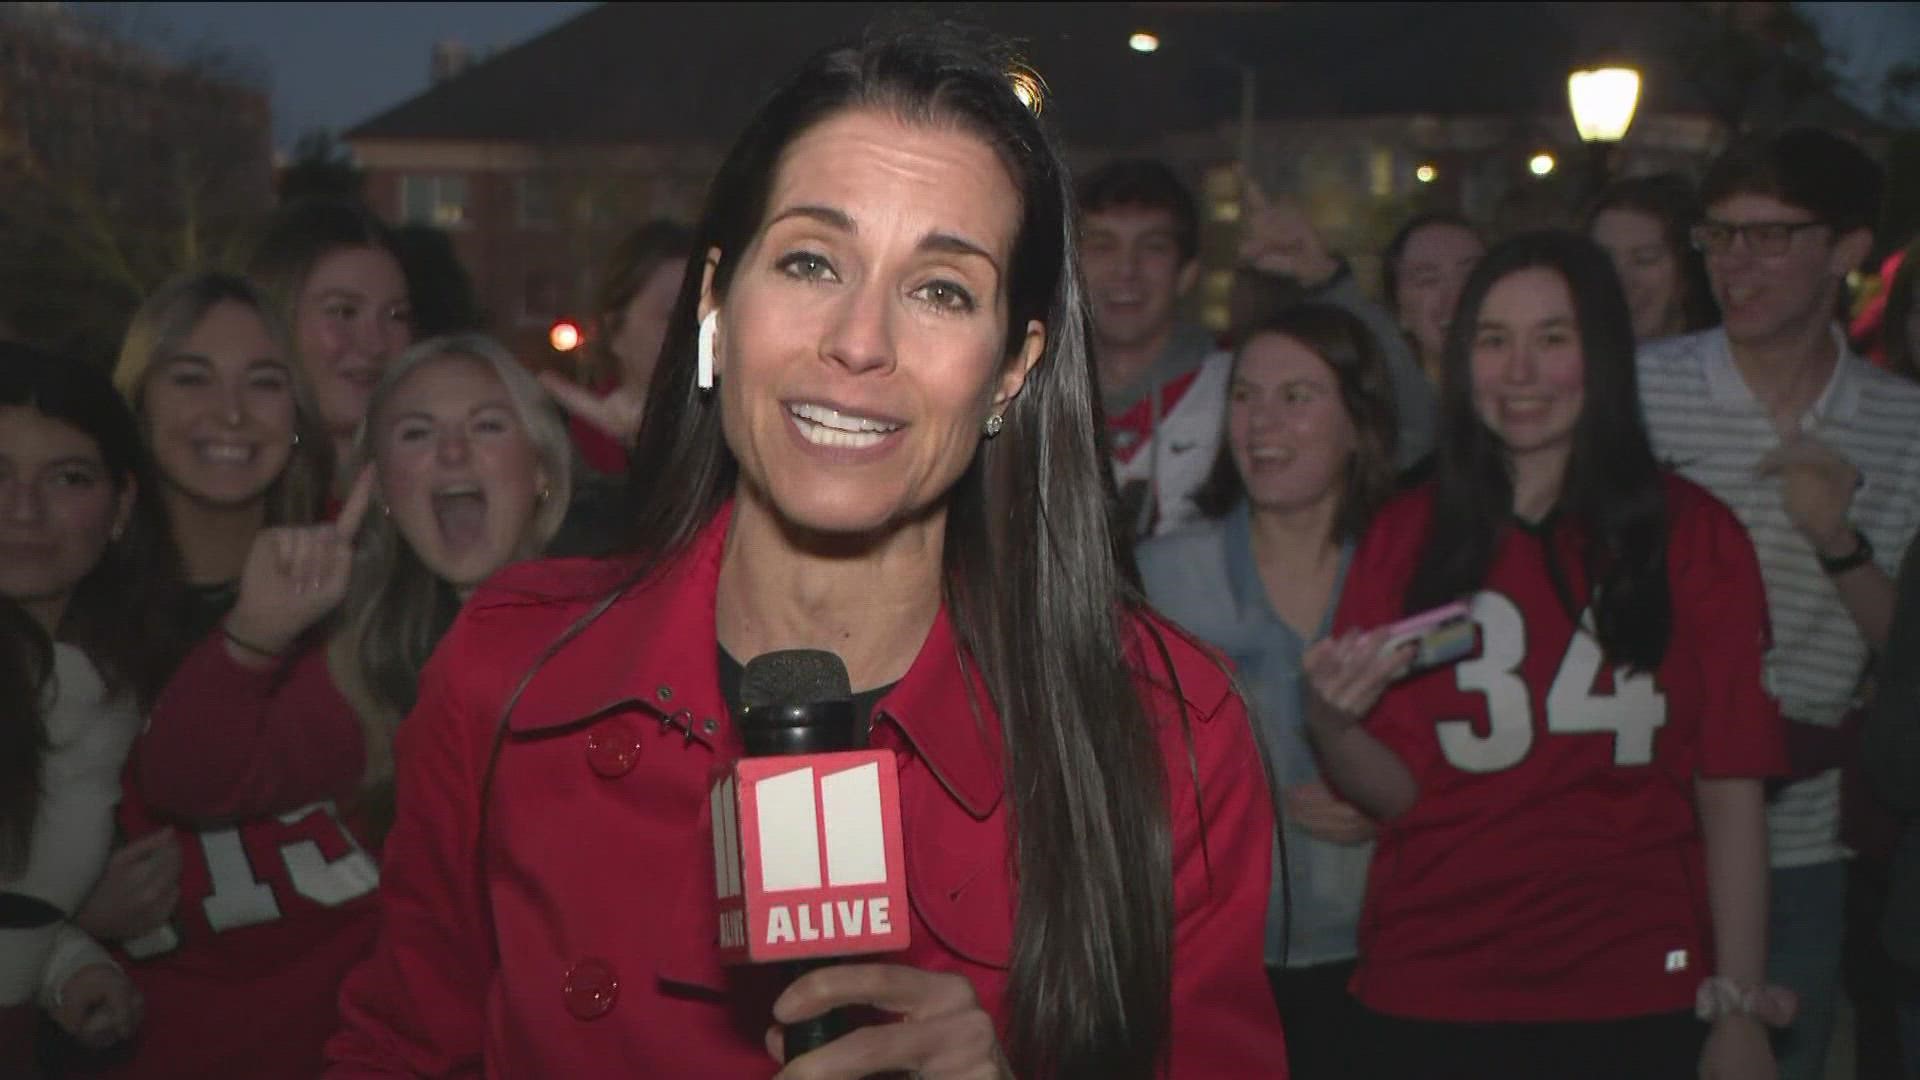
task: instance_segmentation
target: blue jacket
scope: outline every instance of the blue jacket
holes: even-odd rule
[[[1249,511],[1244,503],[1225,516],[1141,543],[1137,557],[1149,599],[1164,614],[1194,636],[1224,652],[1234,665],[1278,786],[1283,789],[1318,778],[1318,769],[1306,737],[1301,656],[1308,645],[1273,610],[1256,570],[1251,549]],[[1271,966],[1299,967],[1351,960],[1356,954],[1356,931],[1373,845],[1333,845],[1284,822],[1276,834],[1266,940],[1266,962]],[[1351,546],[1342,553],[1341,567],[1318,636],[1328,632],[1351,554]]]

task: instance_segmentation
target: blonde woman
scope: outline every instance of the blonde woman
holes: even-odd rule
[[[375,390],[358,443],[354,486],[331,524],[265,529],[251,543],[233,607],[218,629],[195,647],[160,696],[136,753],[139,791],[158,815],[211,829],[272,830],[274,838],[235,843],[228,859],[211,861],[213,904],[181,905],[178,949],[201,954],[194,985],[147,997],[175,1017],[153,1017],[146,1030],[169,1044],[144,1055],[154,1073],[173,1075],[316,1075],[322,1041],[335,1024],[334,997],[339,979],[371,943],[377,873],[373,854],[390,812],[390,742],[394,726],[410,705],[413,678],[468,591],[507,562],[535,554],[556,530],[568,502],[569,451],[562,419],[510,354],[486,337],[432,339],[397,358]]]

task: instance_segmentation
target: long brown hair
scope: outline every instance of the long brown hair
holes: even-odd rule
[[[1007,356],[1014,355],[1030,319],[1047,326],[1046,350],[1004,416],[1004,430],[983,445],[948,497],[943,593],[958,639],[988,688],[1005,743],[1018,909],[1006,1008],[1009,1057],[1020,1076],[1151,1077],[1167,1049],[1173,945],[1172,857],[1165,768],[1152,715],[1139,694],[1127,628],[1142,605],[1124,528],[1119,528],[1079,285],[1070,181],[1054,140],[1015,92],[1015,77],[1031,95],[1039,85],[1002,46],[946,27],[869,35],[862,43],[818,54],[774,94],[730,151],[712,184],[685,280],[649,392],[635,456],[653,467],[634,471],[633,549],[643,575],[683,550],[735,490],[738,467],[723,438],[718,407],[694,385],[696,316],[706,251],[719,250],[712,290],[722,298],[760,227],[782,154],[800,134],[847,109],[883,109],[911,123],[958,129],[991,145],[1021,192],[1021,222],[1011,261]]]
[[[1337,306],[1321,303],[1294,305],[1254,324],[1237,346],[1233,360],[1235,374],[1249,342],[1263,335],[1280,335],[1299,341],[1322,360],[1334,374],[1341,404],[1355,432],[1357,443],[1349,462],[1329,541],[1336,544],[1360,538],[1375,512],[1393,492],[1395,484],[1394,458],[1398,428],[1391,376],[1370,331],[1355,315]],[[1235,508],[1245,496],[1246,487],[1224,438],[1207,478],[1193,496],[1195,504],[1207,517],[1221,517]]]
[[[116,493],[134,491],[133,512],[122,535],[108,544],[98,563],[76,584],[53,636],[85,652],[111,694],[131,694],[140,709],[148,708],[184,646],[171,627],[182,605],[177,562],[154,472],[136,418],[103,373],[75,357],[46,355],[19,344],[0,343],[0,405],[25,407],[70,426],[94,440]]]

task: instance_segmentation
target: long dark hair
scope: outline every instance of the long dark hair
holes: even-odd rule
[[[1000,719],[1006,752],[1019,904],[1008,993],[1009,1057],[1021,1075],[1147,1077],[1167,1048],[1172,956],[1171,844],[1163,757],[1130,664],[1127,626],[1142,603],[1124,532],[1109,517],[1113,496],[1077,274],[1071,188],[1055,142],[1014,92],[1014,77],[1039,87],[1000,45],[946,25],[932,30],[870,33],[860,44],[820,53],[777,91],[735,144],[713,181],[635,448],[634,509],[632,546],[644,572],[684,548],[734,491],[738,467],[722,436],[719,408],[694,385],[695,327],[706,252],[718,249],[713,291],[723,297],[762,220],[782,152],[812,126],[849,109],[882,109],[909,122],[960,129],[992,146],[1021,191],[1021,223],[1010,266],[1008,356],[1014,355],[1030,319],[1046,324],[1046,351],[1005,414],[1002,433],[985,443],[948,497],[943,595],[959,641],[980,672]]]
[[[8,598],[0,596],[0,875],[17,874],[27,860],[43,785],[41,767],[47,747],[44,712],[44,691],[53,667],[52,644],[34,619]]]
[[[1604,188],[1585,217],[1586,229],[1590,235],[1598,215],[1608,210],[1626,210],[1650,216],[1659,223],[1662,239],[1678,269],[1683,330],[1693,332],[1719,325],[1720,313],[1712,295],[1703,257],[1691,244],[1690,229],[1699,221],[1702,210],[1691,185],[1685,177],[1671,173],[1620,180]]]
[[[1561,596],[1573,619],[1591,598],[1599,642],[1611,661],[1647,672],[1659,666],[1671,635],[1670,593],[1666,570],[1667,514],[1660,473],[1639,408],[1631,316],[1609,258],[1586,237],[1565,231],[1525,233],[1495,246],[1470,274],[1446,342],[1431,524],[1405,603],[1409,614],[1473,594],[1485,583],[1502,533],[1512,522],[1513,487],[1506,448],[1475,412],[1470,364],[1479,316],[1491,288],[1510,275],[1531,268],[1547,268],[1565,279],[1572,297],[1584,362],[1584,399],[1556,508],[1550,518],[1554,528],[1575,525],[1582,540],[1582,562],[1590,597]]]
[[[182,602],[175,553],[150,460],[135,416],[104,373],[74,357],[55,358],[18,344],[0,343],[0,405],[25,407],[71,426],[95,441],[115,491],[135,490],[134,511],[123,535],[108,545],[98,564],[76,585],[54,636],[85,651],[111,693],[131,692],[144,712],[157,693],[181,644],[165,627]]]
[[[1341,543],[1363,534],[1374,512],[1391,495],[1395,484],[1394,453],[1398,435],[1392,381],[1371,332],[1354,314],[1326,303],[1306,303],[1289,307],[1252,325],[1233,356],[1235,375],[1248,344],[1264,335],[1280,335],[1299,341],[1323,361],[1334,374],[1341,404],[1356,432],[1356,446],[1349,463],[1329,542]],[[1227,440],[1223,439],[1209,474],[1192,498],[1202,514],[1220,517],[1234,509],[1245,496],[1245,486]]]

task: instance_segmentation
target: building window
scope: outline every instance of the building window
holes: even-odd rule
[[[465,225],[469,219],[469,198],[466,177],[458,175],[406,175],[401,177],[401,205],[403,222],[407,224],[422,224],[445,228],[453,228]]]
[[[552,177],[528,175],[518,178],[517,190],[518,220],[520,225],[530,227],[552,226],[557,220],[557,197]]]

